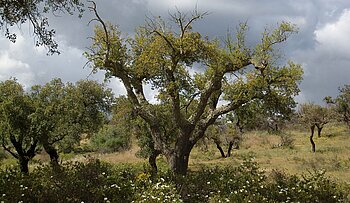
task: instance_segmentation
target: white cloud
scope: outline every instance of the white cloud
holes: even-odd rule
[[[350,11],[349,9],[345,9],[339,20],[333,23],[326,24],[325,26],[315,31],[315,37],[317,41],[319,44],[317,48],[321,50],[319,51],[324,51],[329,53],[333,55],[338,55],[342,56],[343,55],[349,57],[350,49],[349,43],[347,42],[350,42],[350,28],[349,24],[350,20]]]
[[[23,62],[10,57],[8,53],[7,52],[4,52],[0,53],[0,81],[6,80],[12,78],[10,77],[14,77],[18,79],[18,81],[26,87],[28,87],[32,85],[34,80],[34,74],[31,72],[29,64]]]

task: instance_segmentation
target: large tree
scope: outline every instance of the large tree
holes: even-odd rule
[[[247,47],[245,43],[245,34],[248,28],[246,24],[242,24],[237,31],[236,40],[229,36],[224,44],[216,39],[211,40],[193,29],[193,22],[203,18],[202,14],[195,12],[191,16],[178,12],[170,16],[172,21],[166,22],[160,17],[148,20],[145,26],[138,29],[133,38],[123,39],[117,27],[102,20],[96,11],[96,7],[94,4],[91,8],[96,14],[96,19],[100,24],[95,27],[95,34],[92,45],[86,55],[91,62],[93,70],[106,70],[106,76],[119,78],[124,85],[128,98],[132,104],[135,112],[148,124],[155,147],[166,157],[171,170],[177,174],[186,174],[188,166],[189,156],[194,145],[204,136],[208,127],[213,124],[219,116],[239,108],[250,100],[263,99],[269,94],[288,95],[295,95],[299,91],[297,83],[301,80],[302,70],[300,66],[291,62],[284,66],[279,66],[276,62],[277,55],[274,47],[287,39],[296,30],[292,24],[284,22],[279,24],[277,28],[273,30],[266,29],[262,35],[261,42],[253,48]],[[157,90],[156,94],[159,104],[153,104],[146,98],[144,90],[146,85],[150,85],[153,89]],[[219,105],[220,98],[226,100],[225,104]]]
[[[39,148],[39,141],[32,127],[32,115],[35,111],[33,99],[23,91],[23,87],[15,80],[8,80],[0,83],[0,141],[3,148],[18,160],[21,172],[28,173],[28,163],[36,154]]]
[[[33,28],[33,32],[36,40],[36,46],[44,46],[48,48],[48,53],[51,54],[55,53],[59,53],[58,49],[58,45],[54,39],[55,33],[55,29],[49,29],[49,23],[48,19],[46,15],[49,11],[55,14],[60,13],[67,13],[72,14],[76,11],[81,15],[83,11],[83,3],[79,0],[0,0],[0,29],[10,41],[15,42],[17,37],[15,32],[11,30],[13,26],[19,27],[23,24],[29,22]]]

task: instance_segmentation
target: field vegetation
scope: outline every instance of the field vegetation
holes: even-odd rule
[[[350,135],[346,125],[337,122],[329,124],[324,130],[323,136],[314,138],[318,148],[317,152],[313,153],[308,139],[309,135],[308,129],[299,125],[294,126],[281,133],[270,133],[260,130],[251,131],[244,133],[239,149],[233,149],[231,157],[223,158],[213,141],[208,139],[198,144],[191,155],[189,165],[189,174],[180,180],[168,168],[165,157],[161,156],[157,159],[158,171],[157,176],[153,174],[147,160],[135,155],[140,149],[135,138],[131,139],[129,148],[116,152],[103,153],[99,150],[92,152],[93,144],[90,140],[84,140],[75,152],[67,154],[61,153],[62,162],[60,171],[54,172],[49,164],[50,160],[49,156],[43,151],[30,162],[30,176],[23,175],[16,167],[16,160],[1,151],[1,193],[3,201],[44,202],[52,201],[65,202],[159,202],[295,202],[348,202],[350,190],[350,176],[348,172],[350,168],[349,150]],[[226,150],[227,144],[222,146]]]
[[[94,1],[89,1],[88,9],[95,15],[91,21],[96,23],[90,46],[84,54],[93,73],[104,72],[106,81],[112,78],[118,79],[126,90],[126,95],[116,98],[110,88],[96,81],[84,80],[72,83],[56,78],[46,84],[24,88],[15,78],[0,82],[0,202],[190,202],[320,202],[324,203],[341,202],[350,202],[350,147],[350,86],[339,87],[339,94],[335,99],[325,95],[325,102],[298,104],[294,99],[300,93],[299,85],[302,80],[303,70],[301,64],[284,60],[281,49],[291,36],[298,32],[298,28],[290,22],[280,22],[274,27],[265,27],[255,45],[247,42],[250,30],[247,23],[241,23],[234,33],[227,33],[226,39],[210,38],[196,30],[195,24],[207,15],[196,10],[190,13],[174,12],[167,18],[160,17],[147,18],[144,26],[139,27],[129,38],[117,26],[103,20]],[[84,5],[74,0],[56,2],[40,0],[44,7],[42,13],[33,3],[13,4],[7,1],[1,8],[6,8],[0,23],[0,29],[5,29],[5,36],[15,43],[16,37],[9,28],[31,20],[37,40],[37,46],[44,45],[49,49],[49,53],[57,53],[57,45],[53,38],[55,30],[47,31],[48,22],[40,18],[48,11],[65,11],[72,15],[76,11],[81,14]],[[154,98],[147,97],[149,88],[154,92]]]

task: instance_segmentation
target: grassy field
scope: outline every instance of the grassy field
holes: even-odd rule
[[[311,146],[309,142],[309,134],[308,129],[300,130],[288,130],[286,133],[294,140],[292,148],[286,147],[277,147],[281,140],[280,136],[258,131],[249,132],[245,134],[239,150],[233,150],[232,156],[228,158],[221,158],[219,152],[213,143],[209,144],[205,150],[203,146],[198,146],[193,149],[190,159],[190,170],[195,170],[204,165],[208,166],[223,165],[239,165],[245,157],[250,156],[255,157],[255,161],[267,172],[274,170],[283,171],[290,174],[304,174],[308,171],[319,170],[326,170],[326,174],[337,181],[350,184],[350,133],[346,126],[330,124],[324,128],[321,138],[315,137],[316,149],[316,153],[311,153]],[[139,166],[144,164],[147,160],[136,157],[135,154],[138,150],[138,146],[134,146],[128,151],[117,153],[103,154],[93,153],[74,155],[76,154],[61,154],[62,161],[82,161],[90,156],[112,163],[123,163],[134,164]],[[50,158],[44,153],[37,155],[35,159],[31,164],[32,167],[41,162],[47,162]],[[1,161],[1,166],[12,165],[16,164],[16,160],[9,158]],[[164,157],[158,157],[158,163],[161,167],[166,165]],[[225,151],[227,146],[223,146]]]
[[[198,148],[195,148],[191,157],[191,169],[201,164],[238,164],[247,156],[254,156],[261,168],[268,172],[276,169],[291,174],[305,174],[305,172],[317,170],[325,170],[327,175],[338,181],[350,184],[350,133],[346,126],[333,125],[331,124],[324,129],[320,138],[316,136],[314,138],[316,145],[316,153],[311,152],[311,145],[309,141],[309,133],[307,129],[303,131],[299,130],[290,130],[286,132],[294,141],[294,145],[292,148],[286,147],[276,147],[281,141],[280,136],[257,131],[246,133],[240,148],[241,149],[233,151],[233,156],[228,158],[220,158],[220,154],[213,144],[208,150],[204,152]]]

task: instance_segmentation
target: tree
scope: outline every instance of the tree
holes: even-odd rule
[[[290,62],[286,65],[281,67],[276,64],[275,45],[285,41],[295,31],[295,27],[289,23],[283,22],[273,31],[266,29],[262,36],[261,42],[251,49],[245,45],[245,33],[248,25],[242,24],[238,30],[234,41],[232,37],[228,37],[224,45],[217,40],[210,40],[192,29],[194,22],[203,18],[204,14],[194,12],[190,17],[180,12],[171,15],[172,22],[166,22],[160,17],[148,21],[145,26],[138,29],[136,34],[133,38],[123,39],[117,27],[103,21],[96,11],[96,5],[89,7],[96,13],[96,19],[100,24],[95,27],[95,34],[92,45],[86,55],[94,71],[101,70],[106,71],[106,77],[115,77],[120,79],[126,89],[128,98],[132,104],[135,113],[141,117],[149,126],[155,149],[160,151],[166,157],[171,170],[176,174],[186,174],[188,166],[189,156],[194,145],[203,138],[208,127],[214,123],[218,117],[239,108],[250,100],[263,99],[269,94],[288,95],[296,95],[299,91],[297,82],[301,80],[302,70],[299,65]],[[158,104],[153,104],[145,97],[144,87],[148,84],[157,91]],[[218,105],[220,97],[228,102],[223,105]],[[193,74],[188,71],[192,68],[201,70]]]
[[[54,79],[43,86],[34,86],[32,89],[32,98],[36,101],[35,112],[32,116],[34,122],[33,127],[35,129],[39,139],[45,150],[50,156],[51,162],[53,166],[57,166],[59,157],[57,150],[54,146],[56,143],[65,149],[71,149],[75,144],[79,143],[81,134],[85,133],[90,134],[96,132],[101,128],[105,121],[106,117],[113,102],[113,95],[110,90],[94,81],[88,80],[82,80],[77,82],[76,85],[69,83],[65,85],[60,79]]]
[[[296,104],[292,95],[287,96],[283,95],[275,95],[271,94],[263,100],[254,100],[247,103],[243,106],[228,114],[227,117],[230,121],[234,123],[241,133],[243,133],[243,130],[266,130],[270,132],[276,132],[280,130],[282,124],[287,121],[291,120],[294,112],[292,108],[295,108]]]
[[[2,0],[0,3],[0,29],[4,32],[6,37],[12,42],[16,42],[16,34],[10,29],[15,26],[19,27],[23,24],[29,21],[29,22],[33,28],[34,35],[36,38],[36,46],[44,46],[48,48],[48,53],[52,54],[55,53],[59,53],[58,49],[58,45],[54,39],[55,34],[55,30],[49,28],[49,23],[48,18],[44,15],[50,12],[55,14],[60,12],[72,14],[77,10],[80,17],[83,11],[83,5],[80,0]]]
[[[311,103],[304,103],[306,104],[301,104],[299,110],[300,121],[310,127],[311,133],[310,138],[310,142],[312,146],[312,151],[315,152],[315,144],[313,140],[314,132],[315,128],[317,128],[318,136],[319,137],[321,137],[321,132],[324,126],[324,125],[328,123],[332,117],[331,110],[327,107],[323,107],[319,105]]]
[[[39,141],[32,127],[33,122],[31,118],[35,110],[32,98],[24,92],[23,87],[15,80],[8,80],[0,83],[0,137],[3,148],[18,160],[21,172],[26,174],[29,173],[28,164],[31,159],[35,156],[39,148]]]
[[[208,134],[206,137],[210,138],[215,144],[220,153],[222,158],[226,158],[231,156],[231,152],[233,148],[235,149],[239,149],[239,143],[241,142],[242,138],[242,132],[238,130],[236,125],[226,118],[219,118],[213,125],[208,128],[206,133]],[[227,152],[226,155],[222,147],[222,144],[227,144],[228,146]]]
[[[325,100],[328,104],[334,104],[335,106],[335,110],[342,121],[346,123],[350,130],[350,85],[345,85],[344,87],[340,88],[339,89],[340,94],[334,99],[333,99],[330,97],[326,97]]]

